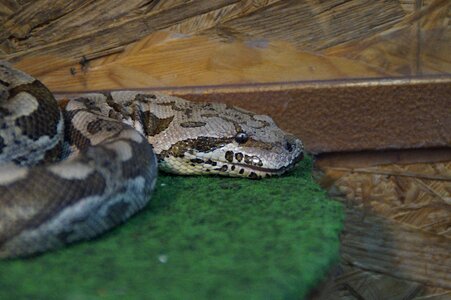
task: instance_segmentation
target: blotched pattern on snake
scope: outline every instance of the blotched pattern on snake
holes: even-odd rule
[[[157,165],[164,171],[180,174],[214,174],[247,177],[254,179],[281,174],[290,169],[303,158],[303,146],[300,140],[278,128],[270,117],[256,114],[220,103],[195,103],[163,94],[133,91],[88,94],[72,99],[61,109],[48,89],[36,79],[4,62],[0,62],[0,258],[25,256],[57,248],[69,243],[91,238],[121,223],[145,206],[150,199],[157,177]]]

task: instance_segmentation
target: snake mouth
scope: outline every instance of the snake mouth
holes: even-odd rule
[[[260,167],[258,166],[247,164],[243,164],[239,163],[235,164],[236,166],[244,168],[262,173],[265,173],[269,175],[280,175],[284,173],[293,169],[299,161],[300,162],[304,157],[304,153],[302,150],[299,154],[289,165],[281,167],[276,169]]]

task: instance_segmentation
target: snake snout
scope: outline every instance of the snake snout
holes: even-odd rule
[[[293,144],[291,142],[287,141],[286,140],[284,147],[288,152],[292,152],[293,150]]]
[[[292,155],[292,159],[293,163],[291,164],[295,164],[303,159],[304,155],[304,148],[303,144],[301,140],[295,136],[290,134],[286,134],[285,137],[285,141],[284,148]]]
[[[290,134],[286,134],[284,140],[284,149],[291,153],[299,149],[302,150],[303,150],[303,145],[300,139],[299,139],[295,136]]]

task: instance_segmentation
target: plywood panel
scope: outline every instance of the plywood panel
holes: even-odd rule
[[[162,1],[135,0],[129,1],[84,0],[75,2],[39,0],[26,2],[7,0],[0,9],[0,59],[12,60],[20,67],[40,78],[53,90],[66,91],[139,87],[208,85],[379,77],[418,76],[429,74],[450,74],[451,62],[448,52],[451,47],[451,31],[448,26],[451,2],[444,0],[416,1],[386,1],[354,0],[308,1],[249,0],[185,1],[174,0]]]

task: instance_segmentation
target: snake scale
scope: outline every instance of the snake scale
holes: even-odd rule
[[[161,170],[178,174],[216,174],[230,176],[248,177],[254,179],[281,174],[292,168],[303,156],[303,145],[300,140],[278,128],[270,117],[256,114],[220,103],[196,103],[163,94],[133,91],[123,91],[85,94],[69,100],[65,106],[59,105],[50,91],[38,80],[4,62],[0,62],[0,258],[23,257],[58,248],[73,242],[92,238],[124,221],[144,207],[151,197],[157,179],[157,165]]]

